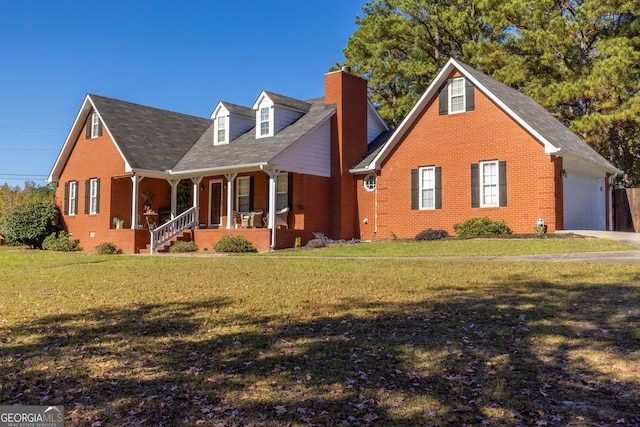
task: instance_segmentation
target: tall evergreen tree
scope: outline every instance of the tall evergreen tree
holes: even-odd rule
[[[349,40],[345,52],[345,65],[351,66],[354,72],[368,79],[373,102],[378,104],[381,115],[392,125],[398,125],[450,56],[459,59],[529,95],[544,106],[624,172],[619,181],[626,186],[640,185],[640,101],[638,95],[640,79],[640,3],[636,0],[387,0],[372,0],[363,7],[364,16],[356,21],[359,27]]]

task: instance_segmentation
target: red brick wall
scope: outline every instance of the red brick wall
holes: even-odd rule
[[[81,248],[91,251],[100,243],[107,242],[113,237],[110,232],[113,226],[110,211],[112,204],[111,196],[112,192],[112,185],[120,186],[124,182],[128,181],[131,187],[131,180],[125,177],[119,180],[111,180],[112,176],[125,176],[125,164],[123,160],[105,129],[101,137],[90,139],[85,139],[85,129],[83,128],[71,154],[61,173],[56,193],[56,199],[62,213],[64,210],[64,183],[74,180],[78,180],[78,214],[73,216],[64,216],[63,220],[68,231],[73,234],[73,239],[79,240]],[[100,212],[94,215],[84,214],[85,187],[85,181],[94,178],[100,178]],[[115,199],[113,203],[120,204]],[[124,218],[130,218],[130,213]],[[128,204],[130,207],[130,198]]]
[[[457,114],[439,116],[437,97],[429,104],[408,133],[383,164],[377,183],[377,212],[378,238],[386,239],[391,237],[410,238],[426,228],[443,229],[453,234],[453,224],[470,218],[487,216],[497,220],[504,220],[514,233],[533,233],[538,218],[543,218],[550,233],[562,226],[561,206],[561,191],[555,191],[560,182],[559,173],[562,167],[561,161],[544,153],[544,148],[485,96],[475,89],[475,110]],[[471,164],[486,160],[507,161],[507,206],[495,208],[471,208]],[[430,210],[411,210],[411,170],[419,166],[442,166],[442,209]],[[364,193],[359,182],[359,217],[363,237],[371,235],[371,217],[376,211],[374,193]],[[369,225],[364,227],[361,220],[369,216]]]

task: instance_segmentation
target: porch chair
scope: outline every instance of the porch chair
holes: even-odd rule
[[[280,226],[288,229],[288,219],[289,207],[285,207],[285,208],[275,212],[275,227]]]
[[[253,211],[248,214],[249,218],[249,226],[252,227],[258,227],[256,228],[262,227],[262,217],[264,212],[262,209],[258,209]]]

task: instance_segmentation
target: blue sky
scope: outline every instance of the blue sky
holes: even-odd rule
[[[51,0],[20,1],[0,0],[0,185],[23,186],[26,179],[44,185],[87,92],[207,118],[219,100],[251,106],[263,89],[300,99],[323,96],[324,86],[323,76],[335,63],[344,61],[343,50],[356,29],[355,16],[361,16],[365,0],[329,0],[313,2],[307,0],[241,1],[220,1],[110,0],[102,2]]]

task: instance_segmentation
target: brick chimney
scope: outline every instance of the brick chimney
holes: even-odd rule
[[[367,86],[366,80],[352,74],[347,66],[341,70],[325,74],[325,104],[336,104],[337,113],[332,119],[331,166],[331,229],[328,234],[330,238],[349,239],[359,237],[359,223],[357,213],[357,193],[355,176],[349,173],[349,168],[367,152],[367,111],[368,107]]]

